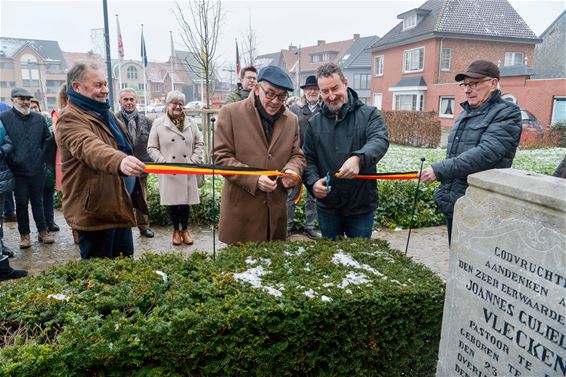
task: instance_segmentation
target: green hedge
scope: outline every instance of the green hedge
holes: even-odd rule
[[[398,251],[390,250],[384,241],[352,239],[338,242],[329,241],[261,244],[227,247],[215,263],[209,256],[197,253],[187,260],[175,255],[146,255],[140,259],[96,260],[71,262],[26,279],[5,284],[0,292],[0,326],[1,330],[0,374],[4,376],[361,376],[433,376],[438,350],[445,286],[437,276],[425,267],[415,263]],[[258,277],[254,288],[243,276]],[[255,270],[265,274],[251,274]]]

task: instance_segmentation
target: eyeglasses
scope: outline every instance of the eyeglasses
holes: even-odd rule
[[[257,84],[265,94],[267,98],[267,99],[272,100],[276,98],[280,101],[285,101],[288,97],[288,93],[286,92],[279,94],[274,93],[270,91],[266,91],[261,84]]]
[[[467,83],[461,83],[459,84],[460,88],[464,89],[464,91],[468,87],[471,89],[476,89],[478,85],[482,82],[491,80],[494,78],[485,78],[485,79],[473,82]]]
[[[257,77],[253,76],[244,76],[244,79],[251,81],[256,81],[257,79]]]

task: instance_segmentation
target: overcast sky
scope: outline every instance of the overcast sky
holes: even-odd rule
[[[221,64],[226,68],[233,67],[235,59],[235,37],[239,40],[241,54],[243,40],[251,14],[252,27],[257,35],[258,54],[276,52],[291,45],[313,46],[319,40],[330,42],[349,39],[357,32],[362,36],[377,35],[381,37],[399,22],[396,15],[422,5],[424,1],[293,1],[226,1],[222,3],[224,14],[218,52]],[[12,1],[0,0],[0,36],[5,37],[56,40],[64,52],[86,52],[94,47],[91,41],[91,29],[104,28],[102,0],[96,1]],[[116,13],[119,17],[126,59],[140,59],[140,25],[144,24],[144,33],[149,61],[167,61],[170,54],[170,31],[173,31],[175,48],[187,50],[178,34],[179,28],[173,10],[175,3],[171,1],[120,1],[108,0],[108,10],[112,59],[117,57]],[[510,2],[534,32],[538,36],[564,11],[564,0],[516,0]]]

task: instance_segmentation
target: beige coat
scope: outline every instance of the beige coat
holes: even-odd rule
[[[166,115],[155,120],[149,135],[147,150],[149,155],[153,162],[161,163],[165,162],[172,163],[203,163],[204,147],[203,136],[193,120],[188,117],[185,118],[184,128],[181,133]],[[200,203],[199,194],[196,178],[194,175],[173,174],[160,174],[158,177],[158,183],[161,205],[177,205],[196,204]]]
[[[227,166],[247,166],[280,171],[291,169],[301,176],[306,163],[304,156],[300,148],[300,137],[297,117],[287,109],[274,124],[271,145],[267,144],[259,114],[254,103],[253,93],[243,101],[225,105],[220,111],[215,132],[215,141],[214,156],[216,164]],[[222,194],[219,230],[219,238],[222,242],[231,243],[253,241],[286,240],[287,222],[287,212],[286,205],[287,191],[278,179],[278,186],[274,192],[268,193],[259,190],[257,185],[259,176],[227,176],[225,180]]]

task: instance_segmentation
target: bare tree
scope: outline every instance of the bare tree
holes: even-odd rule
[[[192,0],[182,3],[187,6],[183,9],[180,3],[176,1],[176,11],[175,15],[178,23],[181,29],[181,39],[191,55],[192,59],[186,58],[184,63],[188,66],[190,71],[201,80],[204,85],[204,92],[206,107],[210,108],[211,102],[211,98],[214,92],[214,84],[216,61],[216,56],[220,30],[220,26],[223,18],[223,12],[222,5],[220,0]]]
[[[255,31],[252,27],[251,18],[251,10],[249,10],[249,23],[247,32],[244,36],[244,40],[243,51],[244,55],[243,60],[245,65],[243,66],[254,65],[256,57],[257,45],[257,36]]]

